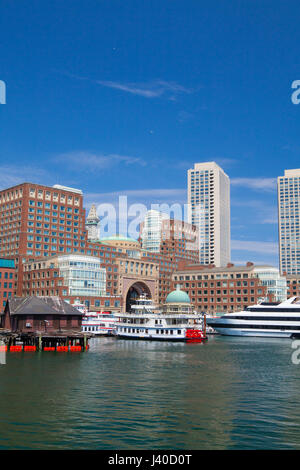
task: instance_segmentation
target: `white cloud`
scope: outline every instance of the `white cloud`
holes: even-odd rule
[[[276,178],[232,178],[230,182],[232,186],[236,186],[257,190],[268,191],[272,191],[276,190],[276,185],[277,181]]]
[[[26,182],[40,183],[42,180],[46,185],[45,181],[49,180],[49,174],[44,170],[36,167],[24,165],[25,166],[15,165],[0,165],[0,189],[4,189],[13,186]]]
[[[209,159],[201,158],[197,158],[193,160],[181,160],[178,162],[172,163],[176,168],[183,169],[188,169],[193,168],[195,163],[214,162],[216,163],[223,168],[227,168],[239,162],[237,161],[239,160],[232,158],[227,158],[218,157]]]
[[[242,251],[246,251],[256,253],[273,254],[277,254],[278,252],[278,244],[275,242],[268,242],[252,241],[232,240],[231,243],[231,249],[233,250]]]
[[[124,155],[114,154],[110,154],[94,153],[87,151],[75,151],[61,154],[55,157],[54,160],[66,163],[71,166],[73,170],[76,169],[80,169],[81,172],[83,168],[88,171],[93,170],[100,170],[109,168],[115,165],[121,164],[128,165],[135,165],[146,166],[146,161],[141,158],[137,157]]]
[[[130,190],[125,190],[112,192],[102,193],[85,193],[85,200],[87,207],[93,203],[99,204],[108,202],[113,203],[120,196],[126,196],[132,200],[146,203],[150,202],[156,203],[161,201],[165,203],[167,202],[171,203],[178,202],[184,204],[186,203],[186,189],[174,189],[152,189]]]
[[[106,81],[102,80],[95,82],[103,86],[127,92],[136,95],[142,96],[146,98],[156,98],[166,94],[172,95],[180,93],[184,93],[188,94],[194,91],[185,87],[175,82],[170,81],[158,80],[154,80],[149,82],[143,83],[122,83],[114,81]]]

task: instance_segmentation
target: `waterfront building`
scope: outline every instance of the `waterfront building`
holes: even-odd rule
[[[229,178],[222,169],[214,162],[208,162],[204,163],[196,163],[193,168],[188,170],[188,222],[196,226],[199,231],[199,257],[198,262],[205,265],[214,264],[217,266],[225,266],[230,260],[230,183]]]
[[[31,183],[23,183],[0,191],[0,256],[14,258],[16,269],[14,283],[14,290],[16,295],[21,295],[22,289],[22,276],[23,270],[22,265],[26,260],[66,253],[84,253],[86,235],[83,233],[85,229],[85,211],[83,207],[83,196],[81,190],[58,185],[52,187]]]
[[[158,289],[159,269],[157,263],[145,260],[139,243],[135,240],[130,238],[114,236],[106,238],[94,244],[93,256],[75,254],[58,256],[24,262],[23,287],[22,296],[34,295],[38,296],[53,295],[58,296],[73,304],[78,300],[91,310],[117,312],[128,307],[135,297],[145,292],[156,302],[158,301]]]
[[[72,255],[65,255],[57,257],[57,262],[60,274],[60,275],[64,280],[64,285],[67,287],[68,291],[67,295],[72,296],[91,297],[100,297],[105,295],[106,291],[106,272],[105,268],[101,267],[99,258],[95,257],[74,254]]]
[[[278,210],[279,242],[279,252],[280,270],[281,274],[296,275],[300,274],[300,216],[299,212],[300,198],[300,169],[295,169],[291,170],[285,170],[284,175],[277,178],[278,192]]]
[[[0,317],[0,326],[13,332],[17,331],[20,333],[50,333],[54,331],[69,330],[75,330],[80,331],[83,314],[63,300],[58,297],[40,297],[32,296],[28,297],[16,297],[7,301],[4,312]]]
[[[284,302],[287,298],[287,282],[286,277],[280,275],[279,269],[275,267],[269,266],[254,266],[253,272],[260,280],[262,285],[267,287],[267,291],[266,295],[272,298],[276,302]]]
[[[198,233],[195,227],[185,222],[168,219],[162,220],[161,233],[160,252],[150,252],[142,249],[140,242],[129,237],[116,236],[99,239],[96,227],[98,223],[95,206],[91,208],[88,217],[90,224],[86,224],[83,203],[83,195],[81,190],[59,185],[51,187],[30,183],[25,183],[0,191],[0,256],[11,258],[15,264],[13,284],[13,292],[7,296],[50,295],[59,296],[71,303],[77,300],[84,304],[90,310],[96,310],[117,312],[127,307],[136,296],[144,292],[151,296],[154,302],[162,304],[171,288],[172,275],[181,259],[196,263],[198,256],[194,241]],[[105,269],[106,276],[102,278],[101,293],[83,277],[77,280],[68,278],[71,271],[71,257],[69,266],[63,271],[58,258],[71,255],[98,258],[101,268]],[[77,282],[77,292],[74,287]]]
[[[74,254],[58,256],[48,257],[36,260],[30,260],[24,263],[23,283],[22,296],[57,296],[72,304],[79,301],[85,304],[88,308],[93,305],[94,308],[103,309],[110,306],[107,301],[111,296],[106,292],[106,269],[101,266],[101,262],[99,257],[83,255]],[[117,307],[120,307],[120,299],[118,299]]]
[[[211,313],[238,311],[264,300],[273,301],[280,300],[286,293],[277,269],[269,266],[256,266],[249,261],[245,266],[236,266],[230,262],[226,267],[221,267],[190,264],[182,262],[172,276],[173,282],[173,287],[180,282],[182,288],[189,296],[197,311],[203,311]]]
[[[98,227],[100,220],[100,219],[97,215],[96,208],[95,204],[92,204],[86,220],[86,225],[85,225],[87,232],[87,237],[89,241],[95,241],[99,240],[99,231]]]
[[[106,237],[100,240],[101,244],[110,247],[116,251],[116,261],[118,276],[116,282],[118,288],[118,292],[122,299],[122,304],[124,309],[129,310],[131,305],[140,295],[144,293],[156,303],[159,301],[159,267],[158,263],[152,260],[148,260],[138,241],[132,238],[121,235]]]

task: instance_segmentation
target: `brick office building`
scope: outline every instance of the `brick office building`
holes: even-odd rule
[[[90,245],[93,256],[80,254],[58,255],[25,262],[23,266],[23,283],[22,296],[59,296],[72,304],[78,300],[92,310],[99,310],[118,311],[128,303],[130,295],[145,291],[158,303],[158,281],[159,273],[157,264],[144,259],[142,252],[137,241],[118,237],[112,237]]]
[[[126,239],[123,247],[119,236],[112,240],[88,240],[85,222],[85,210],[83,206],[83,194],[80,190],[58,185],[52,187],[30,183],[25,183],[0,191],[0,256],[13,258],[15,265],[15,276],[13,287],[13,295],[48,295],[60,295],[72,301],[73,297],[67,293],[62,279],[55,275],[55,268],[50,268],[51,260],[58,256],[74,254],[99,257],[102,266],[106,271],[106,291],[101,298],[93,296],[83,299],[90,307],[96,309],[103,306],[107,310],[118,310],[126,304],[129,291],[133,294],[144,289],[152,296],[155,302],[163,303],[167,295],[172,289],[172,274],[177,268],[179,260],[187,260],[193,263],[197,258],[197,252],[188,244],[193,240],[195,228],[189,224],[178,225],[181,221],[168,221],[168,226],[162,225],[162,241],[159,253],[151,253],[144,251],[136,240]],[[40,275],[40,289],[36,289],[37,279],[28,278],[27,267],[35,264],[36,276]],[[183,234],[178,236],[179,228]]]
[[[29,259],[33,259],[63,253],[79,252],[84,254],[85,244],[85,209],[83,209],[83,196],[80,190],[65,187],[58,185],[51,187],[30,183],[25,183],[0,191],[0,256],[14,258],[16,267],[14,291],[16,295],[20,295],[22,291],[22,264]]]
[[[128,308],[136,296],[144,292],[157,304],[159,300],[159,264],[154,260],[148,259],[141,247],[139,242],[132,238],[120,235],[106,237],[101,239],[93,244],[95,250],[99,249],[105,254],[108,249],[113,257],[113,272],[109,270],[110,266],[105,266],[105,262],[101,265],[106,267],[107,287],[113,288],[113,291],[120,296],[122,306]],[[104,257],[102,254],[102,261]]]
[[[229,312],[241,310],[252,304],[255,304],[266,297],[270,301],[275,301],[274,297],[267,285],[258,275],[256,271],[267,270],[271,268],[266,266],[260,267],[249,262],[244,266],[235,266],[231,263],[227,263],[227,267],[216,267],[213,265],[206,266],[202,265],[190,265],[186,263],[179,263],[179,269],[172,274],[173,289],[179,284],[184,291],[187,292],[192,302],[198,311],[205,311],[210,313],[223,312]]]

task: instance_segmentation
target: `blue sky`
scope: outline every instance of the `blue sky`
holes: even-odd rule
[[[6,81],[7,103],[0,106],[0,188],[27,180],[51,185],[57,183],[80,188],[84,191],[87,208],[92,202],[115,202],[119,193],[128,195],[130,203],[186,202],[187,170],[196,162],[213,160],[220,164],[231,179],[231,213],[232,261],[239,262],[251,261],[278,265],[276,179],[286,168],[299,168],[300,143],[299,138],[300,107],[291,102],[291,83],[300,78],[298,45],[300,41],[300,5],[298,1],[264,0],[232,0],[211,2],[198,0],[77,0],[51,1],[0,0],[0,80]]]

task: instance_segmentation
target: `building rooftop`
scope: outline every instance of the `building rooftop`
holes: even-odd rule
[[[56,184],[52,186],[54,187],[52,188],[54,188],[70,192],[74,192],[75,193],[83,195],[81,194],[83,194],[82,190],[61,185],[57,184]]]
[[[181,273],[193,272],[210,273],[244,272],[248,272],[266,269],[271,270],[269,269],[279,270],[275,267],[270,265],[256,265],[250,262],[245,265],[246,266],[240,265],[235,266],[235,265],[229,262],[227,266],[217,267],[213,265],[194,264],[189,264],[184,262],[180,262],[178,268],[174,274],[177,275]]]
[[[70,315],[78,315],[83,316],[83,313],[80,312],[75,308],[60,298],[58,297],[41,297],[31,296],[29,297],[16,297],[8,301],[9,305],[9,310],[11,315],[55,315],[59,314]]]
[[[289,170],[285,170],[284,175],[285,177],[289,177],[300,176],[300,169],[291,169]]]
[[[138,243],[138,240],[137,240],[133,238],[122,235],[115,235],[113,236],[105,237],[100,239],[99,241],[101,242],[114,241],[123,241],[134,242]]]

